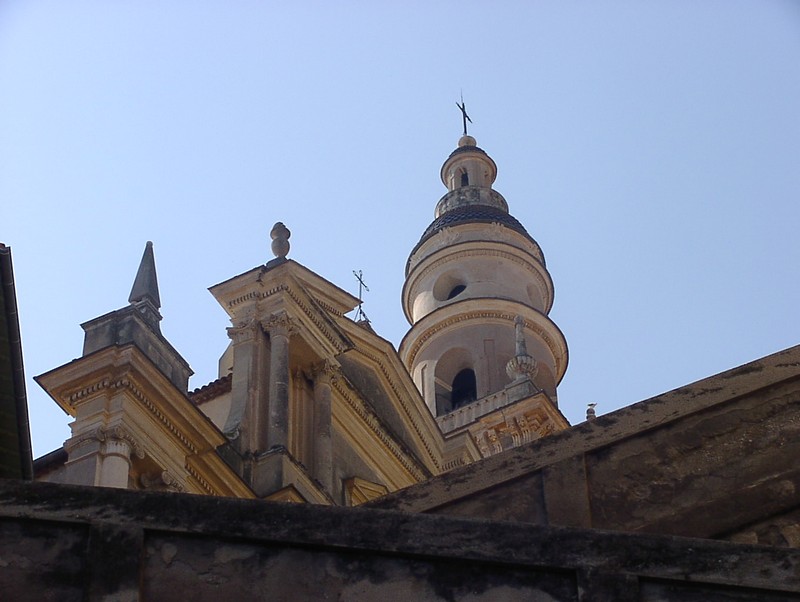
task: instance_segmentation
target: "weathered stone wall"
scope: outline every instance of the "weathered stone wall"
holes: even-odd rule
[[[770,545],[800,546],[800,470],[795,462],[800,455],[800,347],[795,347],[568,429],[513,450],[451,472],[370,503],[372,507],[530,523],[713,538]]]
[[[0,485],[0,590],[4,599],[25,600],[265,600],[440,601],[467,600],[563,602],[800,600],[800,550],[681,538],[537,526],[365,509],[282,504],[251,500],[3,481]]]

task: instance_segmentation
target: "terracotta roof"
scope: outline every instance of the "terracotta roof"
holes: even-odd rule
[[[232,382],[232,373],[213,381],[189,393],[189,398],[195,405],[199,405],[213,398],[228,392],[231,390]]]

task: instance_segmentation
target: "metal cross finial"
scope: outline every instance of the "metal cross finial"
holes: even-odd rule
[[[472,123],[472,122],[466,111],[465,104],[463,98],[463,92],[461,95],[461,103],[456,103],[462,114],[463,130],[463,136],[469,135],[467,133],[467,122]]]
[[[364,321],[369,322],[369,320],[362,308],[363,301],[362,297],[363,291],[369,292],[369,289],[363,279],[363,273],[360,269],[357,273],[354,269],[353,273],[359,283],[358,304],[358,309],[355,318],[355,322]]]

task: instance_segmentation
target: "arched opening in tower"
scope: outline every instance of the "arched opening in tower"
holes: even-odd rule
[[[477,385],[475,372],[470,368],[465,368],[456,374],[453,380],[451,398],[451,406],[453,410],[477,400]]]
[[[447,297],[447,300],[453,299],[461,293],[467,288],[464,284],[458,284],[450,291]]]
[[[464,187],[469,185],[469,179],[468,174],[466,171],[462,171],[460,177],[460,186]]]

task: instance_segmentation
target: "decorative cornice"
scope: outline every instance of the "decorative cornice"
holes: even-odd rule
[[[388,493],[388,489],[383,485],[365,480],[358,477],[351,477],[343,482],[346,504],[350,506],[356,506],[376,498],[384,496]]]
[[[111,384],[112,388],[128,389],[150,412],[153,416],[159,420],[192,455],[198,452],[197,448],[165,414],[160,410],[158,406],[127,378],[122,378]]]
[[[456,324],[473,320],[497,319],[513,323],[517,315],[509,311],[493,310],[475,310],[458,313],[433,324],[416,337],[414,343],[409,350],[407,362],[407,366],[413,366],[417,355],[424,344],[436,334]],[[563,358],[561,358],[556,343],[543,326],[533,321],[525,319],[524,326],[535,333],[548,346],[554,359],[556,378],[561,375]],[[552,324],[548,317],[541,313],[543,318]],[[461,303],[468,303],[475,300],[469,300]]]
[[[336,350],[341,353],[348,348],[343,344],[339,338],[332,333],[327,325],[318,317],[316,312],[305,303],[295,291],[287,287],[286,290],[290,297],[303,312],[307,317],[318,329]],[[318,303],[317,299],[313,300]]]
[[[456,242],[455,237],[461,238],[463,243],[472,242],[490,242],[506,244],[529,251],[544,267],[546,265],[544,255],[539,245],[527,232],[523,233],[516,229],[498,221],[490,222],[464,222],[445,226],[426,240],[424,235],[422,240],[412,251],[407,262],[406,269],[407,276],[421,262]],[[465,226],[476,226],[477,224],[486,229],[487,238],[478,238],[470,239],[464,236]],[[441,235],[446,230],[452,230],[444,236]]]
[[[487,417],[467,428],[485,457],[519,446],[552,433],[559,430],[549,415],[539,409],[510,416],[503,414],[493,421],[487,422]],[[512,440],[508,446],[508,438]]]
[[[317,315],[320,309],[337,317],[342,317],[343,313],[339,311],[308,293],[315,307],[311,307],[295,289],[285,282],[264,290],[251,290],[233,299],[226,304],[231,313],[238,306],[249,301],[258,302],[282,293],[286,294],[302,312],[317,328],[335,349],[339,352],[344,351],[347,347],[330,329],[326,322]],[[265,323],[264,328],[270,328]]]
[[[100,381],[91,384],[70,394],[66,399],[73,405],[80,400],[105,389],[110,386],[110,382],[108,378],[105,378]]]
[[[410,410],[405,397],[402,393],[400,389],[391,377],[389,372],[386,368],[383,360],[361,348],[357,348],[358,352],[373,362],[373,365],[378,366],[383,376],[394,394],[395,398],[399,401],[400,405],[403,410],[406,417],[413,428],[428,455],[429,458],[437,469],[441,469],[441,464],[438,457],[431,448],[419,425],[417,420]]]
[[[444,463],[443,467],[443,471],[448,471],[458,467],[466,465],[472,463],[472,461],[466,453],[463,453],[451,459]]]
[[[533,275],[542,290],[546,293],[545,306],[547,312],[552,307],[553,299],[553,284],[545,267],[540,264],[528,261],[516,254],[498,249],[478,248],[464,249],[450,253],[431,261],[419,274],[415,274],[412,280],[408,280],[405,290],[411,290],[418,282],[443,265],[455,261],[459,261],[469,257],[484,256],[499,258],[521,266]],[[466,241],[462,244],[467,244],[482,241]],[[426,257],[423,261],[429,260],[433,254]]]
[[[316,297],[315,296],[314,301],[322,307],[326,311],[338,317],[343,317],[344,313],[338,310],[329,304],[324,302]]]
[[[221,493],[206,480],[191,464],[187,462],[185,467],[190,476],[204,489],[207,494],[214,496],[221,496]]]
[[[334,388],[362,420],[365,425],[377,436],[390,452],[409,473],[419,482],[425,480],[427,477],[421,469],[409,460],[408,456],[392,438],[388,436],[383,427],[372,411],[368,409],[361,399],[351,394],[347,387],[344,384],[344,379],[340,379],[332,384]]]

